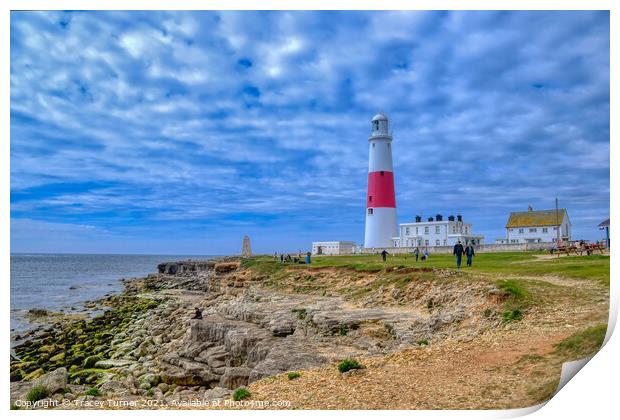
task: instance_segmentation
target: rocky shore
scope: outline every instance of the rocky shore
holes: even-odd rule
[[[285,373],[332,366],[347,358],[381,357],[446,341],[468,343],[487,333],[512,328],[502,318],[514,297],[494,282],[452,270],[400,267],[387,267],[380,272],[341,267],[314,268],[303,265],[283,265],[266,258],[224,258],[211,261],[181,261],[160,264],[156,273],[143,278],[124,280],[124,292],[88,304],[99,315],[89,318],[44,314],[50,322],[23,335],[10,358],[12,408],[45,408],[44,404],[34,405],[34,401],[66,401],[62,408],[82,408],[86,404],[122,402],[142,401],[142,405],[130,406],[145,409],[144,401],[154,401],[158,407],[177,407],[183,402],[228,400],[236,389]],[[196,308],[202,309],[202,319],[192,319]]]

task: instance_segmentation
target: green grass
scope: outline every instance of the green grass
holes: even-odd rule
[[[293,380],[298,378],[301,377],[301,374],[297,372],[289,372],[287,375],[287,376],[289,380]]]
[[[361,366],[357,360],[353,359],[345,359],[338,364],[338,370],[342,373],[346,372],[353,369],[359,369],[362,367]]]
[[[49,396],[49,392],[47,388],[43,385],[39,385],[34,387],[27,393],[26,400],[31,402],[35,402],[43,399],[48,397]]]
[[[586,329],[586,330],[573,334],[556,345],[555,353],[563,357],[573,359],[577,359],[586,357],[595,353],[599,350],[603,343],[607,328],[607,324],[600,324],[600,325]]]
[[[249,398],[251,395],[250,391],[245,388],[241,387],[241,388],[236,389],[233,394],[233,400],[236,401],[240,401],[244,399]]]
[[[475,256],[473,267],[461,267],[463,272],[497,273],[504,274],[537,276],[546,275],[553,275],[581,279],[593,279],[608,285],[610,274],[609,255],[574,256],[546,259],[536,259],[535,254],[544,254],[540,252],[498,252],[496,253],[480,253]],[[421,261],[415,262],[415,258],[411,255],[396,254],[388,257],[387,261],[383,263],[380,255],[324,256],[318,256],[313,259],[311,267],[322,267],[341,266],[354,269],[358,271],[380,271],[388,267],[405,267],[456,268],[455,258],[451,255],[430,255],[429,261]]]
[[[95,396],[99,396],[101,395],[99,390],[95,387],[93,387],[84,392],[84,395]]]

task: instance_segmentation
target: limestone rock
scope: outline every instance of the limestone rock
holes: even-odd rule
[[[64,390],[67,386],[67,372],[66,368],[62,367],[43,375],[37,379],[32,383],[32,387],[38,386],[42,386],[46,387],[49,393],[52,394]]]
[[[252,371],[249,367],[235,367],[227,368],[225,372],[220,379],[220,386],[226,388],[231,389],[235,389],[241,386],[247,386],[250,375]]]

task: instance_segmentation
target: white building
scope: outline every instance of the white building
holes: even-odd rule
[[[324,241],[320,242],[312,242],[312,255],[344,255],[351,254],[355,253],[356,244],[354,242],[344,241]]]
[[[368,140],[369,148],[369,159],[367,200],[364,247],[369,248],[387,247],[391,246],[393,236],[397,235],[397,220],[392,155],[391,145],[392,139],[388,124],[388,118],[380,112],[371,119],[371,134]]]
[[[496,240],[496,243],[504,243],[508,244],[521,243],[533,243],[556,242],[558,237],[558,228],[560,228],[560,239],[563,241],[570,241],[572,227],[566,209],[534,211],[530,205],[528,211],[520,212],[511,212],[506,227],[506,238]]]
[[[464,245],[470,244],[479,245],[484,244],[484,235],[473,234],[472,224],[463,222],[461,214],[455,217],[451,215],[445,221],[442,215],[438,214],[435,218],[431,217],[426,221],[422,221],[421,216],[416,216],[415,222],[407,223],[403,223],[399,225],[399,236],[393,238],[393,247],[411,247],[442,246],[454,246],[459,240]]]

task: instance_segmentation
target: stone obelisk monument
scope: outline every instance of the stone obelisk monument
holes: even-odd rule
[[[242,250],[242,256],[245,257],[251,257],[252,254],[251,249],[250,240],[248,236],[246,234],[243,239]]]

